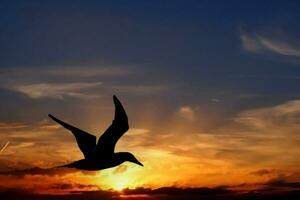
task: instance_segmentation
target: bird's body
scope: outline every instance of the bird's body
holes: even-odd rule
[[[115,115],[114,119],[112,123],[109,127],[102,135],[99,139],[96,145],[96,137],[93,135],[79,129],[58,119],[53,116],[49,114],[49,117],[73,133],[76,139],[77,143],[85,158],[65,165],[59,167],[66,167],[79,169],[86,170],[99,170],[114,167],[119,165],[126,161],[132,162],[139,165],[143,166],[131,153],[127,152],[119,152],[115,153],[114,150],[116,144],[119,139],[129,128],[127,116],[125,111],[122,105],[118,99],[114,96],[115,111]]]

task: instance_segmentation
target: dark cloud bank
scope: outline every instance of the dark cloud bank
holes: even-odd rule
[[[300,190],[289,191],[275,192],[264,192],[260,191],[243,193],[237,192],[233,192],[223,188],[186,188],[164,187],[165,188],[152,189],[140,188],[129,190],[131,189],[127,189],[122,192],[106,191],[101,190],[95,191],[73,192],[69,194],[60,195],[42,194],[34,194],[29,191],[17,189],[13,189],[7,190],[0,192],[1,199],[22,200],[32,200],[36,199],[51,200],[68,200],[66,199],[85,200],[87,199],[92,200],[96,200],[103,199],[101,200],[120,199],[151,199],[164,200],[173,199],[177,200],[190,199],[218,200],[227,200],[231,199],[236,200],[269,200],[273,199],[277,200],[282,199],[286,200],[295,199],[295,200],[300,198]]]
[[[275,178],[264,184],[259,185],[258,189],[249,191],[233,190],[233,187],[229,186],[224,186],[212,188],[204,187],[191,188],[169,187],[165,187],[154,189],[146,188],[142,187],[133,189],[125,189],[121,192],[110,190],[103,190],[99,189],[95,191],[89,191],[99,187],[95,185],[86,185],[66,183],[60,183],[49,185],[49,190],[62,191],[62,194],[38,194],[32,191],[19,188],[0,188],[0,195],[1,199],[20,200],[66,200],[70,199],[81,200],[91,200],[130,199],[147,199],[154,200],[185,199],[222,200],[227,200],[231,199],[236,200],[272,200],[270,199],[281,200],[300,199],[300,182],[291,182],[283,177]],[[6,171],[0,172],[0,176],[12,176],[19,177],[21,180],[26,175],[46,175],[51,176],[58,175],[62,175],[75,172],[72,170],[61,168],[56,168],[44,169],[35,167],[30,169]],[[265,174],[267,170],[261,170],[258,174]]]

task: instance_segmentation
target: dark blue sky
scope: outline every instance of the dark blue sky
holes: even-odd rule
[[[300,68],[300,44],[299,35],[300,1],[269,1],[264,1],[97,1],[2,1],[0,7],[0,65],[2,76],[0,96],[13,107],[18,98],[25,98],[17,87],[21,85],[48,83],[97,82],[125,86],[145,86],[149,87],[161,85],[172,89],[150,96],[164,102],[172,102],[170,108],[181,104],[204,105],[210,107],[213,101],[213,110],[223,108],[229,113],[251,108],[273,105],[286,101],[299,98]],[[46,72],[52,69],[58,71],[62,68],[74,68],[84,71],[106,68],[112,69],[123,69],[135,72],[127,76],[82,78],[67,76],[51,76]],[[109,93],[115,93],[120,91],[109,88]],[[45,101],[45,99],[35,100],[33,101]],[[24,101],[19,100],[24,107]],[[11,107],[5,106],[5,111]],[[26,77],[21,74],[27,73]]]

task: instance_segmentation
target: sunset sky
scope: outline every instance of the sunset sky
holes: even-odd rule
[[[111,196],[116,195],[135,195],[141,198],[155,194],[200,193],[205,189],[213,193],[268,191],[300,191],[300,13],[300,1],[279,1],[170,1],[96,1],[91,0],[73,1],[4,1],[0,4],[0,194],[11,195],[67,195],[82,194]],[[113,94],[119,98],[126,110],[129,120],[130,130],[118,141],[116,150],[132,152],[143,163],[143,167],[126,162],[115,168],[93,172],[52,168],[83,158],[72,134],[48,118],[49,113],[99,137],[111,123],[114,115]]]

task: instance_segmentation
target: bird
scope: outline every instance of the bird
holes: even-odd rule
[[[115,114],[112,123],[106,130],[99,138],[96,145],[96,136],[86,132],[74,126],[60,120],[50,114],[48,116],[63,127],[67,129],[72,132],[76,139],[79,148],[83,154],[84,158],[58,167],[62,167],[73,168],[83,170],[94,171],[101,170],[117,166],[125,162],[126,161],[134,163],[138,165],[143,166],[143,165],[132,153],[128,152],[114,152],[117,141],[129,130],[128,118],[124,108],[118,98],[113,94],[113,98],[115,109]]]

